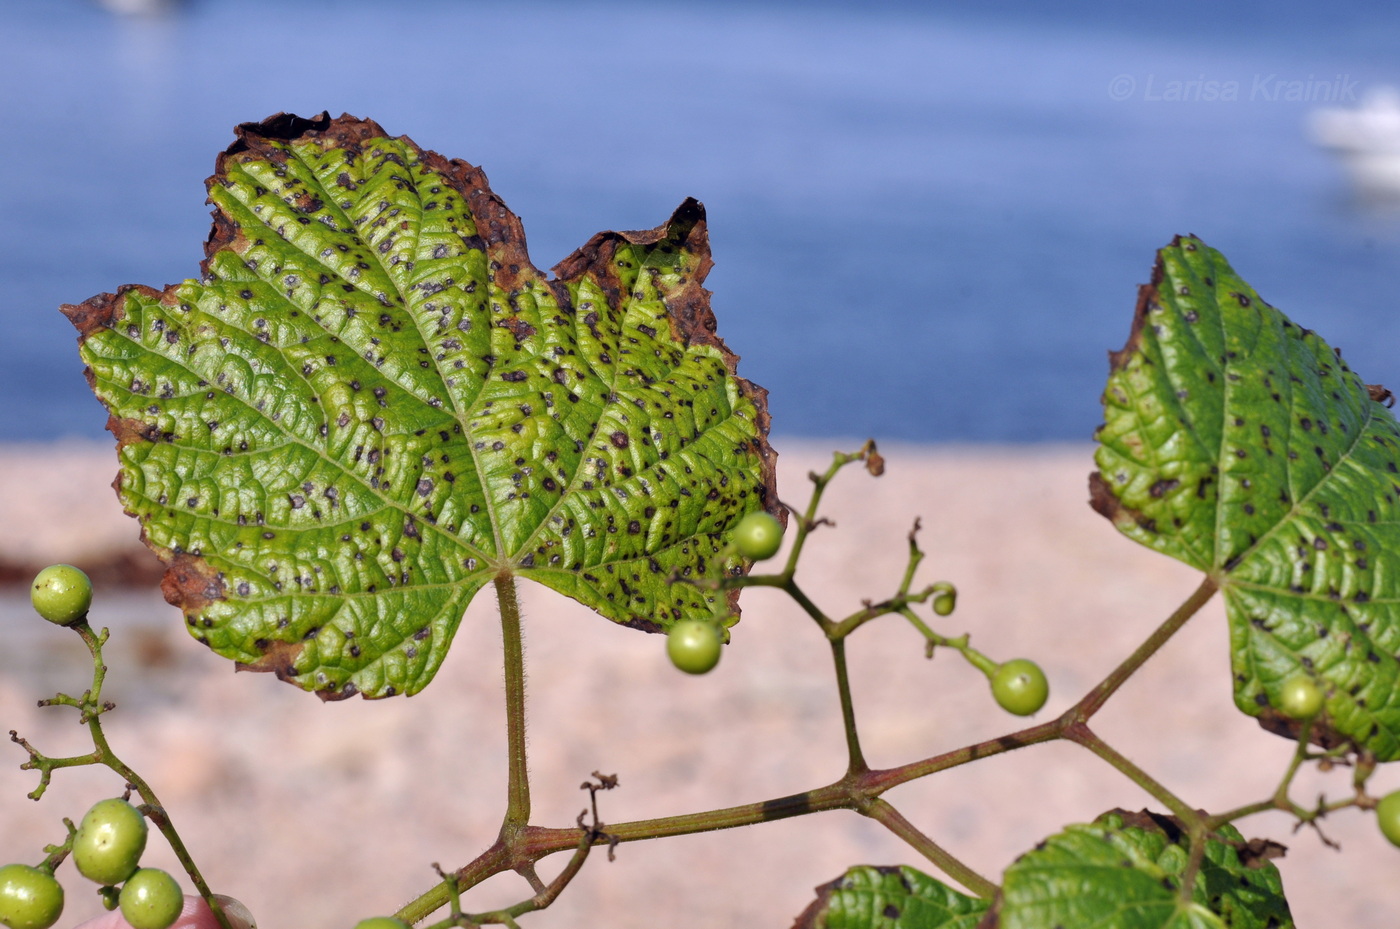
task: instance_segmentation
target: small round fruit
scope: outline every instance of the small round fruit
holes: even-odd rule
[[[165,871],[153,868],[144,868],[135,872],[122,887],[119,900],[122,916],[133,929],[168,929],[180,915],[185,900],[176,880]]]
[[[1041,668],[1034,662],[1027,659],[1014,659],[999,666],[992,677],[991,686],[994,698],[1002,708],[1016,715],[1025,716],[1034,714],[1043,707],[1048,697],[1048,682]]]
[[[955,611],[957,591],[951,584],[940,583],[936,588],[932,601],[932,610],[937,616],[944,617],[951,615]]]
[[[75,835],[72,852],[74,864],[82,875],[102,885],[114,885],[126,880],[136,871],[147,841],[148,829],[145,818],[137,808],[121,798],[110,798],[95,803],[84,816]]]
[[[1324,693],[1311,676],[1300,674],[1286,680],[1281,687],[1279,701],[1279,709],[1284,715],[1297,720],[1310,719],[1322,710],[1324,703]]]
[[[773,556],[780,549],[784,530],[782,524],[772,515],[764,511],[754,511],[743,517],[734,529],[734,542],[740,553],[746,557],[756,561],[764,560]]]
[[[1379,827],[1385,836],[1393,845],[1400,846],[1400,789],[1388,794],[1380,800],[1376,808],[1377,819]]]
[[[699,620],[682,620],[673,625],[667,636],[667,652],[671,661],[679,670],[692,674],[703,674],[713,669],[720,659],[722,646],[721,635],[715,623]]]
[[[63,889],[56,879],[47,871],[21,864],[11,864],[0,868],[0,924],[11,929],[49,929],[61,915],[64,903]]]
[[[411,929],[410,925],[398,919],[390,917],[372,917],[360,921],[356,924],[355,929]]]
[[[71,625],[86,616],[92,601],[92,585],[86,574],[76,567],[64,564],[57,564],[44,568],[35,578],[31,588],[31,601],[36,611],[48,621],[60,625]]]

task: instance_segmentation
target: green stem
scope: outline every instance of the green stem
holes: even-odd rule
[[[785,584],[781,585],[782,589],[813,619],[824,632],[829,634],[832,625],[831,621],[801,589],[790,577]]]
[[[1273,797],[1266,800],[1243,805],[1228,811],[1210,816],[1206,822],[1212,830],[1222,824],[1232,822],[1251,815],[1280,808],[1277,798]]]
[[[853,459],[841,453],[835,453],[832,463],[824,474],[820,475],[809,471],[809,479],[815,484],[805,512],[798,515],[794,508],[789,508],[798,519],[797,533],[783,573],[789,579],[795,572],[806,538],[817,525],[817,514],[821,498],[826,487],[838,471]]]
[[[1000,889],[997,885],[974,871],[915,827],[894,807],[883,799],[875,798],[863,812],[869,817],[884,825],[908,844],[951,877],[978,896],[987,899],[993,899]]]
[[[966,633],[955,638],[945,637],[935,632],[911,609],[905,607],[898,611],[925,637],[930,658],[935,647],[951,648],[959,651],[965,660],[991,680],[1000,665],[969,645],[970,636]]]
[[[872,795],[877,795],[907,782],[978,760],[1021,748],[1062,739],[1063,720],[1054,720],[1011,733],[892,768],[873,771],[869,774],[867,784]]]
[[[1308,755],[1308,739],[1312,725],[1311,720],[1299,734],[1294,753],[1278,787],[1269,799],[1245,805],[1207,818],[1207,824],[1212,830],[1222,824],[1231,822],[1259,812],[1276,809],[1292,812],[1295,807],[1289,795],[1291,784]]]
[[[94,663],[93,687],[90,693],[91,711],[84,710],[84,718],[94,745],[94,758],[118,774],[136,791],[149,811],[148,815],[166,840],[200,895],[210,907],[221,929],[233,928],[173,824],[163,804],[154,790],[136,771],[122,761],[111,748],[101,727],[101,714],[112,707],[101,703],[101,689],[107,670],[101,659],[101,646],[108,636],[105,629],[96,635],[85,620],[73,627],[83,639],[93,657]]]
[[[607,825],[605,834],[593,840],[593,844],[633,842],[729,829],[840,809],[863,811],[872,808],[872,800],[879,784],[878,771],[846,776],[833,784],[798,794],[716,810]],[[577,847],[586,834],[580,827],[560,828],[528,826],[521,830],[513,853],[518,860],[537,861],[549,855]],[[500,840],[453,875],[460,890],[465,890],[510,867],[511,856]],[[399,911],[398,918],[411,922],[419,920],[448,902],[449,888],[445,882],[434,887]],[[977,883],[977,877],[949,855],[950,873],[971,888]],[[873,817],[889,826],[898,819],[883,812]],[[921,852],[929,846],[919,845]]]
[[[894,768],[872,772],[876,785],[875,792],[880,793],[897,785],[973,761],[1021,748],[1064,738],[1072,727],[1083,724],[1101,708],[1112,694],[1207,602],[1217,589],[1213,580],[1207,577],[1193,594],[1154,631],[1151,636],[1082,699],[1058,719]],[[972,650],[964,639],[943,639],[941,643],[958,648],[966,655]],[[984,661],[991,662],[979,653],[974,653]],[[969,657],[973,664],[980,667],[978,662]]]
[[[1077,722],[1086,723],[1128,679],[1195,615],[1217,590],[1217,586],[1213,578],[1207,576],[1193,593],[1126,659],[1065,715]]]
[[[509,843],[510,835],[518,832],[528,824],[531,806],[527,759],[524,652],[521,617],[513,575],[500,574],[494,580],[498,600],[504,647],[504,664],[508,749],[508,763],[507,808],[502,826],[502,839]]]
[[[845,639],[834,639],[830,644],[835,670],[848,755],[848,775],[858,775],[869,770],[860,745],[851,692],[845,650]]]
[[[1194,889],[1204,858],[1208,836],[1208,831],[1203,821],[1198,819],[1188,827],[1189,854],[1187,866],[1183,871],[1178,893],[1179,906],[1184,908],[1190,905],[1194,898]]]
[[[851,781],[844,778],[834,784],[808,791],[779,798],[715,810],[607,825],[606,834],[622,843],[714,831],[774,821],[831,810],[856,808],[858,801],[852,797]],[[531,827],[529,845],[536,854],[547,854],[573,847],[580,837],[579,828],[554,829],[543,827]]]
[[[769,587],[781,590],[794,600],[818,625],[827,634],[834,624],[799,587],[789,572],[781,574],[765,575],[751,575],[727,579],[726,582],[738,588],[761,587]]]
[[[439,883],[420,896],[406,904],[394,914],[395,917],[410,924],[420,922],[436,910],[450,902],[454,893],[459,894],[510,868],[509,857],[503,843],[499,839],[470,863],[452,874],[449,879]]]
[[[1086,748],[1118,770],[1165,806],[1187,827],[1195,827],[1202,822],[1203,817],[1158,781],[1105,742],[1084,724],[1078,723],[1066,727],[1062,737]]]
[[[617,824],[607,824],[605,835],[594,840],[593,845],[611,841],[630,842],[732,828],[836,809],[852,809],[855,805],[844,782],[824,788],[781,798],[717,810]],[[526,826],[517,834],[515,847],[509,851],[500,839],[471,862],[452,874],[460,891],[465,891],[512,866],[512,855],[521,860],[537,861],[551,854],[576,847],[584,837],[586,831],[579,827],[557,828]],[[448,902],[450,891],[447,883],[443,881],[397,911],[396,917],[411,923],[417,922]]]
[[[592,847],[585,836],[578,844],[576,851],[560,874],[547,885],[541,885],[531,898],[504,909],[480,914],[474,914],[468,917],[473,923],[499,922],[509,926],[515,925],[514,918],[532,912],[544,909],[551,905],[561,892],[580,871]]]

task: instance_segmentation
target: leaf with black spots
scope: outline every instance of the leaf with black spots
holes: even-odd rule
[[[711,265],[703,208],[691,199],[653,231],[598,234],[546,276],[530,263],[520,222],[490,189],[481,170],[389,136],[371,120],[282,116],[242,126],[207,183],[215,217],[200,278],[158,290],[132,285],[63,309],[77,328],[91,386],[107,408],[120,459],[118,495],[168,569],[163,587],[198,639],[245,667],[271,671],[327,698],[417,692],[434,676],[472,595],[498,576],[529,578],[582,602],[614,621],[654,632],[712,611],[715,592],[673,580],[746,569],[724,546],[727,529],[751,509],[777,510],[765,391],[736,375],[737,359],[717,336],[703,281]]]
[[[1230,629],[1235,703],[1268,728],[1295,737],[1300,727],[1277,710],[1284,682],[1299,674],[1311,675],[1326,693],[1326,713],[1311,726],[1311,738],[1325,745],[1350,744],[1383,760],[1400,759],[1400,426],[1384,404],[1385,392],[1367,386],[1320,336],[1291,322],[1238,276],[1220,253],[1185,236],[1160,252],[1151,283],[1142,288],[1126,347],[1112,354],[1091,490],[1092,504],[1130,538],[1207,573],[1224,595]]]
[[[989,905],[989,901],[966,895],[911,867],[856,866],[837,879],[818,888],[816,898],[795,922],[793,929],[975,929]]]
[[[1020,857],[1004,872],[1002,888],[980,929],[1042,929],[1099,926],[1117,929],[1289,929],[1294,926],[1278,871],[1270,862],[1240,856],[1240,849],[1251,847],[1232,826],[1226,825],[1207,839],[1200,867],[1186,893],[1181,892],[1191,858],[1188,837],[1173,818],[1156,814],[1114,810],[1087,824],[1072,824]]]

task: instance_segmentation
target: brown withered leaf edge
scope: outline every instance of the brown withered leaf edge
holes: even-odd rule
[[[683,233],[685,246],[701,259],[689,284],[667,304],[677,336],[684,345],[698,344],[715,347],[741,391],[755,406],[758,436],[750,445],[763,463],[764,501],[769,512],[786,524],[787,512],[778,502],[776,487],[776,453],[767,440],[771,422],[765,389],[737,375],[738,356],[721,339],[703,282],[713,265],[703,204],[688,197],[665,223],[651,230],[599,232],[553,268],[554,278],[546,280],[563,307],[571,304],[565,284],[590,274],[606,292],[611,306],[624,297],[610,261],[620,244],[648,246],[665,238],[674,230]],[[441,174],[469,204],[491,255],[493,283],[508,292],[517,287],[523,273],[532,271],[545,279],[528,257],[522,222],[490,188],[483,170],[465,161],[421,149],[405,135],[397,140],[417,152],[426,167]],[[311,118],[284,113],[236,126],[234,142],[216,158],[215,173],[205,181],[207,191],[221,183],[231,159],[250,158],[284,161],[287,153],[271,145],[307,138],[328,139],[340,148],[357,153],[367,140],[388,136],[375,121],[344,114],[334,119],[324,112]],[[167,566],[161,585],[166,600],[189,615],[224,597],[222,578],[197,556],[171,553],[149,543],[143,527],[141,539]],[[126,293],[135,290],[151,298],[172,302],[175,284],[162,291],[134,283],[60,309],[78,331],[80,344],[93,333],[112,326],[120,314]],[[200,266],[203,275],[211,258],[223,250],[241,250],[242,231],[216,208]],[[120,448],[134,442],[173,441],[179,437],[157,432],[149,424],[109,417],[107,426]],[[285,654],[271,655],[255,669],[276,671],[289,665]],[[323,699],[339,699],[350,692],[320,692]],[[737,606],[738,589],[729,593],[732,608]],[[91,369],[84,371],[90,386],[96,386]],[[641,628],[659,625],[633,622]]]

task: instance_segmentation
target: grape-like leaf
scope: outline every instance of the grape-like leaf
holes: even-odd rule
[[[1327,694],[1326,715],[1311,726],[1311,738],[1325,745],[1350,744],[1383,760],[1400,758],[1400,452],[1400,426],[1381,401],[1383,389],[1366,385],[1318,335],[1293,323],[1239,278],[1220,253],[1187,236],[1160,251],[1151,284],[1142,287],[1128,343],[1112,357],[1091,491],[1092,504],[1128,537],[1207,573],[1223,592],[1230,628],[1235,703],[1271,730],[1296,737],[1299,725],[1276,710],[1283,683],[1296,674],[1312,675]]]
[[[744,562],[725,552],[725,533],[746,511],[777,507],[765,391],[735,375],[737,359],[717,336],[703,280],[711,265],[703,207],[690,199],[654,231],[598,234],[546,276],[528,260],[521,223],[490,189],[481,170],[391,137],[370,120],[280,116],[242,126],[207,183],[215,217],[200,278],[157,290],[133,285],[63,309],[78,329],[89,381],[109,412],[121,466],[116,485],[123,504],[142,524],[144,541],[169,565],[163,587],[198,639],[247,668],[271,671],[327,698],[415,693],[433,677],[472,595],[497,578],[529,578],[585,603],[611,620],[654,632],[711,611],[715,593],[674,579],[744,570]]]
[[[817,897],[798,918],[792,929],[975,929],[989,905],[989,901],[966,895],[911,867],[856,866],[836,880],[817,888]]]
[[[1112,927],[1116,929],[1287,929],[1294,925],[1283,893],[1280,875],[1269,859],[1280,855],[1282,847],[1273,843],[1247,842],[1229,824],[1207,839],[1204,855],[1187,900],[1179,893],[1190,858],[1188,838],[1174,819],[1156,814],[1113,810],[1089,824],[1072,824],[1018,859],[1004,872],[1002,888],[980,929],[1051,929],[1055,927]]]

